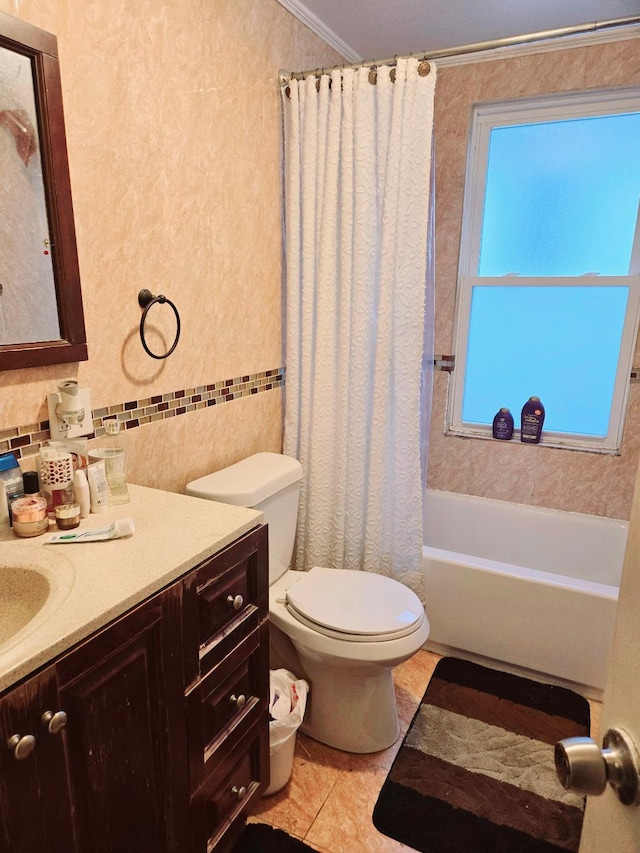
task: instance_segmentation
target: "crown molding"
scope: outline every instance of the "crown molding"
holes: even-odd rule
[[[476,51],[464,52],[441,57],[435,57],[438,68],[442,68],[519,57],[553,51],[577,48],[633,39],[640,37],[640,24],[631,24],[624,26],[606,28],[573,35],[569,34],[551,38],[537,40]],[[302,0],[279,0],[277,1],[350,63],[375,62],[375,58],[364,59],[304,6]],[[422,52],[414,52],[414,56],[429,55],[429,50]]]
[[[352,63],[359,63],[363,58],[358,54],[312,13],[308,10],[300,0],[278,0],[278,2],[323,40],[326,43],[347,60]]]

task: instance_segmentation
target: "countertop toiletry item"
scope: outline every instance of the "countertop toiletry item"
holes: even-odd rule
[[[88,451],[88,439],[83,437],[78,437],[74,439],[54,440],[48,442],[47,446],[63,451],[69,452],[72,457],[73,466],[74,470],[85,467],[89,464]]]
[[[0,531],[9,528],[9,515],[7,497],[5,488],[0,487]]]
[[[135,524],[132,518],[128,517],[116,521],[107,525],[93,528],[74,533],[54,534],[48,539],[46,544],[59,544],[77,542],[101,541],[126,537],[132,535],[135,531]]]
[[[90,492],[86,474],[84,469],[77,469],[74,475],[74,492],[75,500],[80,508],[80,514],[82,518],[86,518],[89,514],[90,510]]]
[[[12,451],[0,455],[0,481],[4,486],[8,507],[9,523],[11,524],[12,513],[11,508],[13,501],[24,495],[22,473],[15,455]]]
[[[55,508],[55,518],[58,529],[63,530],[68,530],[77,528],[80,523],[81,513],[79,505],[76,503],[61,504]]]
[[[116,419],[109,419],[104,422],[105,434],[97,440],[95,446],[89,450],[90,459],[104,460],[108,490],[108,501],[109,505],[127,504],[130,500],[126,478],[127,459],[126,436],[121,427],[121,422]]]
[[[38,473],[34,470],[30,470],[23,473],[23,490],[25,496],[41,496],[41,494]]]
[[[50,519],[55,517],[55,506],[73,501],[73,465],[72,456],[70,452],[52,447],[46,446],[41,448],[40,455],[40,480],[42,495],[46,497]]]
[[[108,490],[106,476],[104,459],[93,463],[88,466],[86,474],[90,492],[90,511],[94,513],[104,512],[107,508],[108,498]]]
[[[14,499],[11,507],[13,524],[12,525],[13,532],[17,537],[26,538],[41,535],[49,530],[49,520],[47,508],[47,502],[41,495],[29,495]]]
[[[545,410],[543,405],[538,397],[532,395],[522,408],[521,417],[521,435],[520,437],[522,442],[536,444],[540,442],[545,415]]]
[[[509,408],[501,408],[496,414],[493,420],[493,438],[504,440],[509,440],[512,438],[514,426],[514,420]]]

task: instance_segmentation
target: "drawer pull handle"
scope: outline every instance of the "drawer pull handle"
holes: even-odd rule
[[[236,797],[238,801],[242,800],[246,797],[247,791],[245,786],[238,787],[234,785],[231,790],[231,791]]]
[[[56,734],[60,732],[67,724],[67,715],[65,711],[61,710],[55,712],[47,711],[42,715],[41,720],[42,724],[46,727],[49,733]]]
[[[244,605],[244,601],[243,596],[238,594],[234,596],[232,595],[227,596],[226,602],[233,610],[237,611],[241,609]]]
[[[20,760],[26,759],[33,751],[36,745],[36,741],[34,735],[26,735],[22,736],[18,734],[14,734],[8,741],[8,746],[13,752],[15,759]]]
[[[242,694],[236,697],[236,695],[232,694],[229,700],[230,704],[234,705],[237,710],[241,710],[245,706],[247,701],[246,696]]]

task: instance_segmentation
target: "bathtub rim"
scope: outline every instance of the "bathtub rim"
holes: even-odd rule
[[[618,602],[619,586],[617,586],[558,574],[473,556],[438,548],[424,544],[422,552],[423,561],[431,556],[449,564],[461,567],[474,568],[494,574],[510,577],[514,577],[543,585],[582,592]]]

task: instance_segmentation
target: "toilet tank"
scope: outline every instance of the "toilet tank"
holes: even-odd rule
[[[215,501],[256,509],[262,512],[269,527],[269,581],[270,585],[282,575],[290,565],[296,530],[299,494],[302,477],[302,468],[298,460],[278,453],[261,452],[253,455],[225,468],[191,482],[186,486],[185,494]]]

